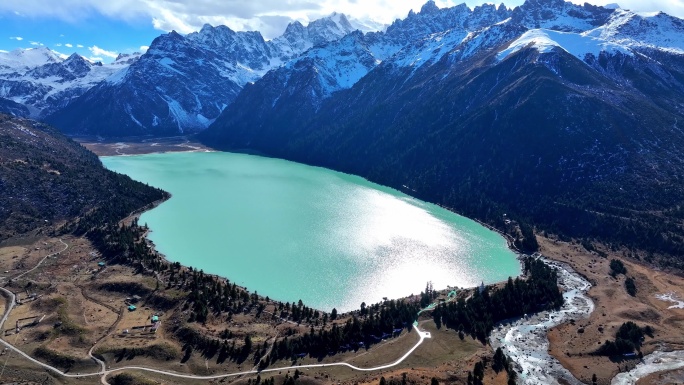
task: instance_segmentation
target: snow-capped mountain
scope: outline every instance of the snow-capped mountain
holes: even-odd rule
[[[0,53],[0,97],[10,100],[24,107],[18,110],[24,115],[36,118],[42,118],[69,104],[73,100],[98,83],[124,69],[138,58],[139,54],[119,58],[113,63],[106,65],[90,62],[76,53],[68,57],[44,47],[32,49],[20,49],[7,53]]]
[[[68,132],[121,136],[154,134],[165,135],[196,132],[207,128],[234,99],[246,84],[257,81],[273,68],[277,68],[315,46],[338,40],[354,30],[343,14],[333,14],[328,17],[314,21],[305,27],[297,22],[290,24],[282,36],[267,42],[259,32],[236,32],[225,26],[205,25],[200,31],[183,36],[175,32],[163,35],[154,40],[145,54],[128,68],[98,84],[77,100],[48,117],[48,121]]]
[[[366,77],[380,78],[382,74],[394,72],[392,82],[404,83],[424,68],[448,62],[453,68],[479,58],[493,58],[493,62],[477,62],[482,68],[502,63],[520,52],[531,48],[544,55],[560,50],[569,53],[598,72],[604,71],[597,62],[603,57],[640,55],[658,61],[662,53],[673,54],[682,49],[682,20],[662,14],[642,15],[615,7],[582,6],[560,0],[529,0],[514,9],[487,4],[470,9],[464,4],[442,9],[430,0],[421,9],[377,32],[354,32],[354,25],[345,15],[336,13],[305,26],[298,22],[291,23],[280,37],[267,41],[257,32],[236,32],[226,27],[205,25],[200,31],[183,36],[173,32],[159,37],[151,44],[148,52],[130,66],[94,86],[85,94],[49,116],[48,121],[69,132],[92,133],[103,135],[168,135],[202,131],[214,122],[228,106],[237,103],[236,111],[227,113],[234,122],[244,115],[269,119],[279,111],[300,110],[290,116],[299,116],[306,111],[315,111],[335,93],[353,88]]]
[[[523,25],[531,29],[537,29],[541,28],[565,32],[582,32],[602,25],[606,23],[615,9],[596,6],[586,3],[580,6],[563,0],[526,0],[524,4],[514,9],[511,15],[513,22]]]
[[[44,47],[32,49],[19,49],[5,53],[0,53],[0,73],[4,74],[11,73],[18,71],[24,71],[47,64],[54,63],[58,63],[62,61],[66,58],[56,52]]]
[[[334,43],[311,50],[330,55],[324,64],[305,59],[271,72],[245,89],[210,127],[199,135],[204,143],[219,149],[246,149],[276,157],[352,173],[445,206],[496,225],[504,213],[530,219],[544,229],[573,236],[585,236],[655,245],[662,250],[678,250],[682,228],[680,219],[659,217],[664,230],[656,233],[628,218],[631,212],[664,210],[684,203],[684,130],[684,56],[678,47],[684,40],[681,20],[663,14],[643,15],[613,7],[580,6],[556,0],[530,0],[513,10],[485,5],[476,11],[463,6],[441,9],[429,1],[421,11],[393,24],[384,32],[367,34],[347,41],[355,50],[336,51]],[[330,68],[354,68],[353,63],[371,57],[378,63],[354,83],[349,82],[329,93],[318,93]]]
[[[642,14],[620,9],[617,9],[611,16],[607,23],[584,33],[586,35],[610,41],[626,46],[637,48],[653,48],[661,50],[673,50],[678,53],[684,54],[684,20],[673,17],[661,12]]]

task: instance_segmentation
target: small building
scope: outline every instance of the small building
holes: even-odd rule
[[[479,288],[479,293],[482,294],[485,290],[486,288],[483,281],[482,282]]]
[[[98,265],[100,267],[104,267],[106,265],[105,262],[99,262]]]
[[[138,308],[134,305],[130,305],[128,308],[129,311],[134,311]]]
[[[159,322],[158,320],[152,327],[150,330],[152,333],[156,333],[159,328],[160,328],[161,324],[160,320]]]
[[[158,322],[159,321],[159,317],[157,315],[153,315],[151,318],[151,322],[154,323]]]

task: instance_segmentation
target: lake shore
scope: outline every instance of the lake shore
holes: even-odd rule
[[[593,351],[590,345],[610,337],[610,332],[604,335],[588,325],[597,325],[590,321],[580,324],[589,331],[578,336],[576,324],[565,319],[559,324],[545,324],[543,318],[549,314],[539,314],[532,317],[532,320],[544,325],[542,332],[529,333],[535,338],[541,338],[535,343],[536,351],[518,351],[523,368],[527,367],[528,378],[539,380],[544,374],[550,378],[563,377],[570,383],[575,383],[577,377],[586,383],[594,372],[599,374],[602,382],[609,381],[619,372],[635,367],[639,361],[628,361],[618,365],[613,364],[601,365],[585,365],[594,359],[603,360],[585,353]],[[591,282],[592,286],[598,283],[604,293],[597,296],[594,292],[600,289],[592,288],[589,301],[598,300],[597,306],[601,311],[601,317],[617,319],[609,322],[598,323],[603,328],[615,328],[624,320],[651,321],[635,313],[626,313],[619,301],[614,300],[615,295],[606,296],[607,292],[619,290],[622,282],[618,280],[614,282],[604,282],[599,277],[608,273],[598,272],[598,257],[590,252],[582,249],[575,244],[569,243],[559,251],[549,245],[559,242],[547,239],[542,241],[542,248],[546,247],[545,253],[550,259],[571,265],[578,282]],[[538,366],[536,371],[530,363],[537,359],[536,352],[548,355],[544,350],[549,350],[553,359],[550,367]],[[644,352],[655,351],[654,345],[663,340],[672,341],[672,331],[660,329],[662,333],[644,347]],[[575,307],[573,311],[576,316],[572,321],[578,321],[585,318],[593,319],[600,317],[590,311],[586,314]],[[642,266],[634,269],[648,276],[656,272]],[[499,233],[506,238],[510,249],[516,252],[510,239]],[[146,146],[150,152],[161,152],[153,146]],[[667,288],[682,288],[677,284],[670,284]],[[673,292],[663,289],[660,295]],[[676,349],[679,345],[676,343],[669,348]],[[480,224],[492,230],[496,230],[484,224]],[[610,257],[621,257],[614,254]],[[547,329],[549,333],[548,339],[546,335]],[[497,338],[506,338],[505,335]],[[554,321],[560,321],[557,317]],[[643,299],[639,303],[644,303]]]
[[[134,137],[107,139],[105,140],[98,137],[75,137],[71,138],[99,156],[117,156],[138,155],[158,153],[181,152],[213,152],[214,150],[195,140],[193,136],[178,136],[174,137]]]

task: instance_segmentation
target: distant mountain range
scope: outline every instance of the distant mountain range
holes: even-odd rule
[[[130,55],[120,55],[114,63],[107,65],[91,62],[77,54],[66,57],[44,47],[32,49],[20,49],[7,53],[0,53],[0,111],[10,113],[14,115],[41,119],[63,108],[90,89],[107,78],[127,67],[139,58],[140,54]],[[21,106],[4,107],[13,102]]]
[[[207,128],[236,97],[247,83],[255,82],[271,69],[281,66],[314,46],[337,40],[355,30],[343,14],[334,14],[326,18],[314,21],[305,27],[298,21],[290,24],[283,35],[266,42],[259,32],[235,32],[224,26],[213,27],[207,24],[198,32],[183,36],[175,32],[163,35],[153,41],[148,51],[128,67],[95,86],[68,106],[50,115],[47,120],[67,132],[111,136],[148,135],[170,135],[196,132]]]
[[[616,7],[582,6],[560,0],[528,0],[519,7],[484,5],[472,9],[464,5],[440,9],[430,0],[420,10],[378,32],[359,32],[343,14],[335,14],[307,25],[293,22],[279,38],[266,42],[258,32],[235,32],[225,27],[204,26],[201,31],[184,36],[173,32],[158,37],[145,54],[102,67],[72,56],[68,59],[51,57],[46,51],[8,53],[0,58],[0,110],[40,117],[68,133],[110,137],[196,133],[208,144],[223,149],[253,151],[357,174],[503,227],[503,213],[539,224],[545,229],[572,236],[594,236],[669,253],[684,252],[682,209],[684,205],[684,132],[684,21],[662,13],[638,13]]]
[[[442,10],[429,0],[417,14],[413,12],[379,32],[361,32],[356,29],[380,28],[372,22],[350,21],[345,15],[336,13],[305,26],[298,22],[291,23],[282,36],[266,42],[259,32],[235,32],[226,27],[205,25],[200,31],[183,36],[174,32],[160,36],[151,43],[148,52],[119,58],[111,64],[92,63],[76,54],[67,57],[45,48],[0,53],[0,110],[16,115],[46,120],[68,133],[108,136],[169,135],[199,132],[209,127],[236,99],[246,85],[260,82],[264,84],[280,79],[279,91],[270,90],[272,99],[279,99],[277,93],[292,95],[300,92],[294,84],[309,78],[310,105],[319,105],[335,92],[350,88],[369,74],[392,66],[416,69],[435,62],[459,49],[459,62],[488,50],[496,50],[506,56],[530,44],[542,50],[555,46],[584,60],[587,53],[598,59],[602,52],[609,55],[618,52],[629,55],[634,52],[658,60],[654,55],[677,55],[684,51],[681,20],[662,14],[640,14],[613,7],[579,6],[559,0],[530,0],[512,10],[503,6],[484,5],[470,9],[464,4]]]

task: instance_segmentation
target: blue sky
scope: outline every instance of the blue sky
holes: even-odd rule
[[[95,13],[87,18],[77,21],[68,21],[57,18],[41,17],[23,17],[4,14],[0,15],[0,50],[10,51],[19,48],[30,48],[45,46],[67,55],[76,52],[85,57],[110,62],[119,52],[130,53],[141,50],[141,46],[148,46],[152,40],[164,32],[154,28],[151,22],[142,18],[138,20],[120,20]]]
[[[18,0],[14,1],[2,0],[0,4],[0,51],[10,51],[17,48],[30,48],[43,45],[66,55],[76,52],[88,58],[111,62],[118,53],[129,53],[143,50],[160,34],[173,30],[183,33],[199,30],[204,23],[215,25],[224,24],[235,30],[259,30],[268,39],[280,35],[290,21],[297,20],[305,23],[337,11],[359,19],[390,23],[396,18],[403,17],[412,9],[419,10],[426,0],[194,0]],[[624,8],[640,11],[663,11],[679,17],[684,17],[684,0],[626,0],[617,2]],[[435,0],[439,7],[451,6],[464,2],[461,0]],[[616,0],[587,0],[592,4],[603,5],[616,2]],[[510,7],[520,5],[524,0],[505,0],[505,4]],[[466,4],[472,7],[483,3],[483,0],[467,0]],[[571,0],[583,4],[586,0]]]

